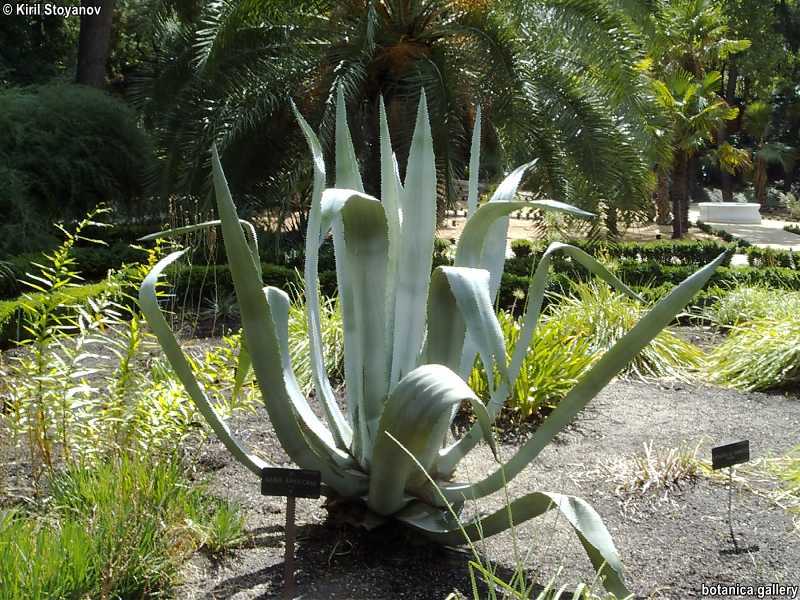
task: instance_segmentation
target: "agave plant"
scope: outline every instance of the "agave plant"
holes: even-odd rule
[[[315,391],[326,418],[318,418],[297,383],[289,356],[287,326],[290,299],[282,290],[262,285],[253,229],[239,220],[215,148],[212,152],[215,192],[222,231],[240,309],[245,340],[238,377],[252,365],[269,416],[282,446],[297,466],[322,472],[323,494],[367,506],[369,515],[397,519],[440,543],[455,544],[496,533],[555,508],[559,510],[574,529],[608,591],[627,596],[619,554],[599,515],[582,499],[551,492],[530,492],[493,514],[462,523],[457,518],[464,503],[494,493],[516,476],[554,437],[673,317],[705,283],[723,256],[680,284],[592,367],[524,445],[506,463],[496,464],[484,478],[470,485],[453,479],[460,460],[484,438],[493,446],[489,429],[517,378],[540,313],[552,256],[563,253],[632,297],[636,295],[589,255],[574,247],[554,242],[546,251],[533,274],[519,338],[509,357],[493,306],[503,267],[509,213],[525,207],[561,211],[585,218],[591,214],[551,200],[515,201],[516,189],[533,162],[517,168],[500,184],[490,201],[478,207],[479,117],[473,135],[468,204],[469,218],[456,249],[455,265],[431,269],[436,221],[436,176],[432,138],[424,94],[420,102],[405,180],[401,181],[391,146],[385,112],[380,108],[382,200],[365,194],[340,95],[337,110],[335,188],[324,190],[326,173],[320,141],[298,112],[297,117],[312,153],[315,178],[306,239],[305,288],[311,361]],[[186,389],[224,445],[245,466],[257,475],[268,465],[234,437],[206,397],[158,306],[156,283],[162,272],[182,254],[176,251],[159,262],[141,285],[141,308]],[[341,410],[323,366],[317,273],[318,248],[332,230],[344,333],[346,408]],[[489,399],[484,406],[466,382],[476,357],[499,377],[489,379]],[[449,426],[460,403],[470,402],[479,421],[463,438],[448,440]]]

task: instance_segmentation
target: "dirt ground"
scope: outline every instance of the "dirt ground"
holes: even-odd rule
[[[624,465],[649,442],[655,450],[697,445],[698,458],[710,461],[710,447],[730,440],[750,438],[754,461],[784,453],[800,441],[800,395],[743,393],[709,387],[625,381],[617,381],[608,386],[564,433],[508,486],[512,498],[537,489],[581,495],[603,516],[625,564],[627,583],[639,598],[700,598],[703,584],[800,584],[800,536],[791,516],[762,493],[775,483],[739,469],[734,482],[733,525],[741,552],[734,553],[727,522],[728,490],[725,479],[701,477],[663,495],[623,496],[616,489],[626,478]],[[418,541],[396,526],[365,533],[328,522],[321,500],[298,500],[297,574],[300,598],[334,600],[443,599],[456,589],[471,598],[467,566],[470,556],[463,549],[447,550]],[[271,598],[280,595],[283,567],[284,499],[260,496],[258,479],[233,461],[217,442],[210,442],[199,457],[200,472],[209,477],[214,493],[240,503],[246,515],[251,541],[221,560],[199,554],[186,566],[177,598]],[[577,538],[554,512],[516,528],[516,546],[509,532],[488,539],[480,546],[484,559],[494,561],[501,576],[511,576],[517,547],[530,578],[573,586],[580,580],[592,582],[592,570]],[[263,412],[234,420],[232,428],[265,458],[283,465],[286,459]],[[458,475],[474,480],[491,468],[489,449],[479,446],[464,462]],[[465,510],[486,512],[504,505],[501,492]],[[500,445],[501,455],[508,457],[517,445],[508,438]]]

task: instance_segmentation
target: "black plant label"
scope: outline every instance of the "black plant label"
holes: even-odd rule
[[[750,449],[749,440],[743,440],[712,448],[712,469],[716,470],[750,461]]]
[[[319,498],[321,490],[321,475],[319,471],[287,468],[273,468],[267,467],[261,471],[261,494],[268,496],[289,496],[303,498]]]

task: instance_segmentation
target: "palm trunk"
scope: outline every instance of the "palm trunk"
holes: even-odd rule
[[[721,190],[722,198],[723,202],[733,202],[733,176],[723,170],[721,173]]]
[[[690,201],[703,201],[703,189],[702,184],[699,178],[699,159],[695,154],[687,160],[687,170],[686,174],[688,185],[688,197]]]
[[[656,223],[659,225],[668,225],[670,222],[670,208],[669,185],[669,174],[666,172],[660,172],[657,177],[657,183],[654,196],[656,211]]]
[[[609,236],[611,240],[616,240],[619,238],[618,217],[617,209],[613,206],[609,206],[606,211],[605,218],[605,223]]]
[[[673,216],[673,231],[672,235],[673,239],[681,239],[688,230],[688,195],[689,190],[688,171],[688,156],[683,152],[677,153],[673,167],[671,193]]]
[[[731,106],[735,106],[735,93],[738,74],[738,67],[732,58],[728,68],[727,80],[724,89],[724,100]],[[733,197],[734,177],[730,174],[721,169],[721,188],[722,198],[724,202],[733,202]],[[729,134],[730,123],[726,121],[719,126],[717,145],[718,147],[726,142]]]

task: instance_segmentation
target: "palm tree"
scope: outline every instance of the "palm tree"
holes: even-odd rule
[[[656,0],[652,16],[652,36],[650,42],[650,54],[655,62],[666,71],[676,68],[680,68],[697,77],[701,77],[714,65],[725,60],[730,56],[749,48],[751,41],[728,38],[729,29],[723,4],[712,0]]]
[[[730,39],[726,16],[721,3],[708,0],[656,0],[644,17],[637,20],[637,24],[647,40],[648,54],[653,73],[662,83],[657,93],[664,100],[664,86],[670,78],[682,78],[685,73],[699,81],[704,79],[712,66],[749,47],[750,41]],[[694,149],[688,156],[687,164],[683,165],[684,156],[667,156],[667,160],[656,163],[657,183],[655,198],[658,224],[667,224],[670,198],[682,197],[684,189],[670,190],[670,181],[682,189],[684,177],[688,179],[686,187],[690,186],[697,170],[697,153]],[[673,225],[673,235],[685,233],[688,226],[688,204],[684,211],[686,222]],[[728,146],[720,152],[726,157],[733,157]],[[674,135],[668,135],[665,137],[673,147]],[[673,224],[680,216],[673,211]],[[686,171],[677,174],[674,169]],[[720,144],[726,143],[724,139],[719,139]],[[673,102],[666,101],[668,105],[674,106]]]
[[[423,88],[430,104],[442,199],[453,199],[452,180],[465,171],[476,104],[483,106],[484,155],[489,157],[486,179],[500,174],[507,162],[540,158],[528,185],[532,190],[587,206],[607,205],[625,209],[642,209],[652,185],[646,153],[654,135],[650,117],[657,113],[643,73],[634,67],[640,56],[624,15],[600,0],[553,0],[488,2],[480,0],[362,0],[277,2],[273,0],[225,0],[204,7],[201,14],[189,21],[168,10],[162,11],[159,41],[160,55],[137,94],[148,120],[161,139],[167,161],[164,192],[189,191],[202,194],[207,189],[208,151],[212,140],[219,144],[234,191],[253,199],[270,195],[288,197],[302,189],[306,180],[296,170],[302,141],[290,117],[288,98],[294,97],[303,113],[319,124],[323,143],[331,144],[336,89],[343,88],[354,133],[366,161],[377,141],[378,98],[384,97],[401,172],[410,142],[413,109]],[[376,190],[378,169],[364,164],[368,189]]]
[[[755,140],[755,145],[752,151],[753,161],[753,182],[757,201],[762,207],[767,203],[768,169],[769,164],[780,164],[786,169],[787,162],[791,160],[793,149],[783,143],[768,140],[771,127],[772,107],[767,103],[760,101],[750,103],[744,113],[743,125],[745,132]]]
[[[673,238],[679,239],[688,231],[689,179],[689,160],[708,143],[711,142],[721,123],[736,117],[739,109],[730,107],[715,93],[719,85],[720,74],[713,71],[701,79],[696,78],[686,71],[679,69],[664,81],[655,81],[654,85],[661,104],[671,119],[670,144],[673,151],[671,196],[673,217]]]

